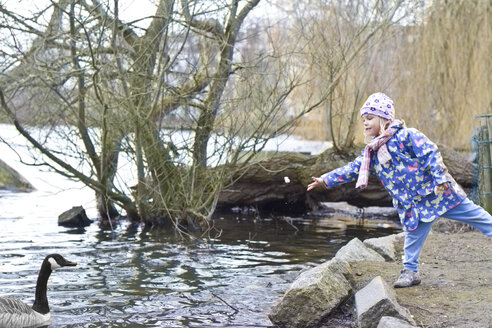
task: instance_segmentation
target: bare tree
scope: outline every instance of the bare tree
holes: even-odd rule
[[[272,122],[279,123],[283,100],[297,84],[292,80],[278,81],[282,77],[278,72],[265,70],[277,58],[251,53],[243,63],[234,61],[234,54],[239,51],[238,44],[248,44],[249,36],[241,31],[244,21],[260,0],[222,2],[161,0],[157,3],[154,15],[141,18],[149,22],[145,27],[134,22],[124,22],[120,17],[118,0],[111,2],[59,0],[29,17],[1,6],[3,35],[11,35],[2,42],[14,51],[3,54],[2,107],[9,118],[40,154],[34,163],[48,166],[60,173],[81,181],[96,192],[98,209],[102,217],[109,219],[119,214],[121,208],[133,220],[154,225],[170,225],[182,229],[205,229],[215,208],[219,190],[230,181],[234,171],[242,169],[267,140],[284,130],[270,128]],[[251,108],[258,114],[254,119],[239,114]],[[38,22],[51,13],[46,25]],[[263,88],[267,79],[273,87]],[[31,129],[40,124],[44,129]],[[229,82],[238,88],[228,87]]]
[[[318,27],[329,22],[333,29],[350,30],[350,19],[343,18],[342,6],[322,6],[321,2],[311,9],[326,16],[303,16],[296,24],[287,24],[289,34],[274,26],[263,26],[257,21],[247,19],[260,0],[202,1],[157,0],[153,15],[130,22],[121,18],[119,1],[59,0],[28,15],[0,6],[2,39],[4,52],[0,56],[2,73],[0,98],[3,111],[21,134],[29,140],[35,150],[34,164],[48,166],[59,173],[80,181],[95,191],[99,213],[107,221],[123,212],[132,220],[151,225],[168,225],[179,231],[198,229],[206,232],[221,191],[244,171],[269,139],[290,130],[297,120],[318,107],[328,106],[334,123],[333,107],[339,97],[347,97],[347,93],[336,91],[338,86],[351,83],[347,71],[355,64],[360,65],[358,58],[381,28],[387,25],[399,4],[379,10],[379,14],[361,22],[349,37],[332,38]],[[305,24],[304,33],[290,33],[302,30],[302,19],[318,21],[321,25]],[[339,145],[352,138],[348,135],[340,137]],[[300,93],[305,101],[299,106]],[[354,105],[360,94],[350,101]],[[349,117],[355,117],[352,108]]]

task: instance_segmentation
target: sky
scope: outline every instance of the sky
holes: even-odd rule
[[[119,5],[120,9],[119,9],[123,19],[128,20],[134,20],[140,18],[145,14],[150,14],[155,10],[155,6],[154,1],[150,0],[140,0],[136,1],[132,0],[120,0]],[[26,14],[38,11],[43,8],[47,6],[52,1],[48,0],[0,0],[1,2],[7,9],[12,10],[21,14]],[[102,0],[101,2],[107,2]],[[49,17],[49,13],[47,16]]]
[[[119,12],[123,20],[128,21],[138,20],[139,19],[146,15],[150,15],[155,12],[157,0],[119,0]],[[38,11],[48,5],[53,1],[47,0],[0,0],[1,3],[7,8],[21,14],[26,14]],[[261,0],[257,7],[254,10],[254,14],[265,19],[275,13],[275,7],[272,5],[270,0]],[[101,0],[102,4],[108,2],[112,5],[114,1],[109,1]]]

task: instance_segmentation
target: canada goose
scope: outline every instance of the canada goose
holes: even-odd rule
[[[77,263],[69,261],[59,254],[52,254],[45,257],[42,264],[39,272],[36,286],[35,299],[32,308],[18,299],[6,297],[0,297],[0,327],[7,327],[11,328],[24,327],[37,327],[43,325],[49,324],[50,320],[50,311],[47,298],[47,283],[52,271],[58,268],[66,266],[76,266]]]

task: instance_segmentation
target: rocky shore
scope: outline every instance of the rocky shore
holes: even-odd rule
[[[403,240],[402,235],[397,235],[361,241],[354,239],[341,249],[332,260],[302,272],[278,302],[271,307],[270,320],[279,327],[317,327],[321,328],[336,327],[383,327],[474,328],[487,328],[492,326],[492,239],[474,230],[460,233],[450,233],[438,222],[427,240],[421,255],[420,273],[422,280],[421,285],[410,288],[395,289],[391,286],[397,278],[402,267],[401,261]]]

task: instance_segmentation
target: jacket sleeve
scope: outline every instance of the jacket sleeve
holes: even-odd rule
[[[415,129],[409,129],[408,137],[410,140],[412,149],[414,152],[420,163],[423,167],[428,168],[435,181],[436,185],[441,184],[445,182],[449,182],[449,179],[446,175],[448,172],[446,167],[443,162],[442,157],[440,153],[436,144],[435,144],[422,133]]]
[[[353,162],[350,162],[344,166],[336,169],[324,174],[321,176],[327,188],[330,188],[342,184],[354,181],[358,178],[358,176],[362,160],[364,149],[361,155],[356,158]]]

